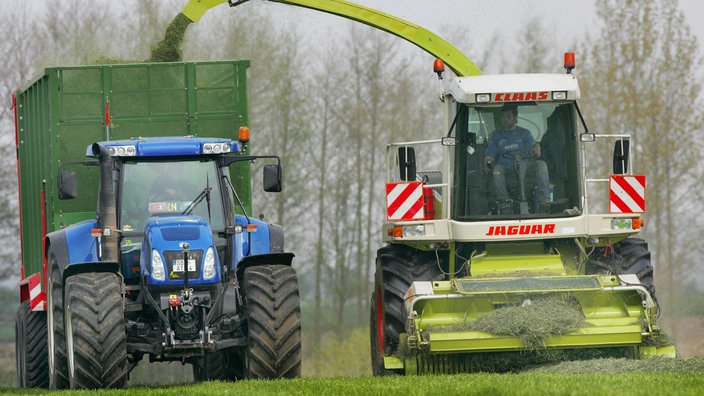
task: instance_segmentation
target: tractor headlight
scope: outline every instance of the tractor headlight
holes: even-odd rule
[[[426,235],[425,229],[425,225],[422,224],[418,225],[403,226],[403,236],[406,237],[421,237]]]
[[[615,230],[622,229],[631,229],[632,227],[632,220],[629,218],[615,218],[611,220],[611,228]]]
[[[214,253],[212,247],[207,250],[204,258],[203,269],[202,273],[204,279],[210,279],[214,277],[216,273],[215,268],[215,258]]]
[[[153,279],[163,281],[165,280],[165,270],[163,260],[161,256],[156,249],[153,248],[151,258],[151,275]]]

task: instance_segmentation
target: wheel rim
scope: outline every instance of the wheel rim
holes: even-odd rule
[[[71,319],[71,309],[70,305],[66,305],[64,309],[64,329],[66,341],[66,351],[68,367],[68,374],[70,387],[74,389],[74,356],[73,339],[73,335]]]

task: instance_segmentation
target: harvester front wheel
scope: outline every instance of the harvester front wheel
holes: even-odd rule
[[[65,389],[69,387],[68,372],[68,366],[66,354],[64,323],[63,284],[63,279],[57,258],[52,251],[50,246],[48,253],[48,262],[50,270],[49,281],[47,285],[47,322],[48,336],[47,340],[48,348],[49,384],[50,389]]]
[[[264,265],[245,268],[243,285],[246,301],[248,344],[245,356],[248,379],[272,379],[301,377],[301,332],[300,299],[296,272],[292,267],[284,265]]]
[[[46,313],[42,311],[36,312],[30,311],[30,301],[26,300],[18,306],[16,321],[16,363],[18,386],[22,388],[48,388],[49,382],[47,374],[48,370],[48,358]]]
[[[66,281],[65,324],[69,380],[71,389],[123,388],[127,387],[127,355],[125,325],[120,280],[114,273],[85,273],[71,276]]]
[[[429,281],[443,279],[444,275],[439,266],[439,261],[443,260],[444,254],[433,252],[425,252],[407,246],[397,245],[390,245],[379,249],[377,253],[375,283],[374,291],[372,297],[370,328],[372,367],[374,375],[383,375],[396,374],[397,372],[384,369],[383,357],[395,354],[398,350],[400,342],[400,335],[405,332],[405,321],[406,315],[403,302],[404,295],[414,281]]]

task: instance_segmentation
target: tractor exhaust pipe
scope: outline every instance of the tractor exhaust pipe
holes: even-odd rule
[[[102,248],[101,261],[118,262],[118,252],[119,238],[117,226],[116,209],[116,203],[114,187],[115,183],[114,177],[115,161],[108,153],[106,149],[95,143],[92,148],[93,153],[98,156],[100,165],[100,184],[99,201],[98,224],[102,231]]]

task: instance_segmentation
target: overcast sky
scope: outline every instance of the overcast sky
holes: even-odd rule
[[[550,37],[554,52],[561,55],[564,51],[573,50],[572,46],[576,40],[584,38],[587,32],[595,32],[598,22],[596,17],[594,0],[405,0],[348,0],[356,3],[376,9],[419,25],[446,39],[463,51],[468,52],[472,48],[479,50],[498,31],[506,45],[510,45],[510,39],[531,20],[538,17],[543,28]],[[330,35],[341,22],[340,18],[305,9],[260,1],[255,1],[251,6],[262,7],[280,19],[281,24],[289,24],[300,27],[309,34]],[[704,0],[680,0],[679,3],[693,32],[697,35],[701,52],[704,36]],[[474,43],[474,47],[455,38],[448,37],[464,27],[472,34],[465,39]],[[466,53],[471,60],[474,54]],[[579,54],[577,54],[577,62],[579,68]],[[227,6],[223,4],[223,12]],[[245,4],[243,8],[251,5]]]

